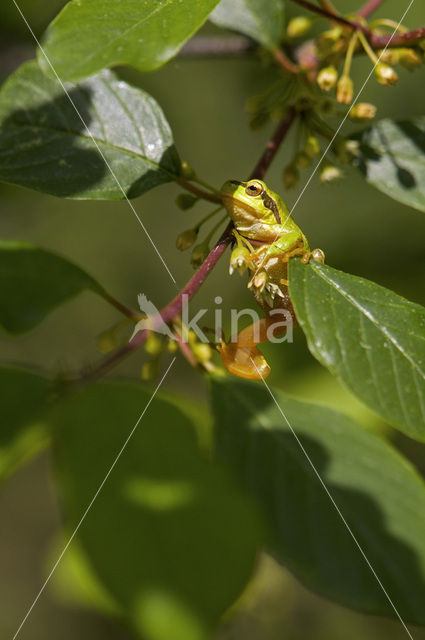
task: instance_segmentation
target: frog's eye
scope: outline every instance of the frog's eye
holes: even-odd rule
[[[256,196],[260,195],[263,191],[264,189],[261,183],[256,181],[255,181],[248,183],[248,184],[245,189],[246,193],[251,196]]]

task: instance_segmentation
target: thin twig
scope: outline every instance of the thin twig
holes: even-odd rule
[[[291,61],[281,49],[277,47],[271,50],[271,52],[278,64],[287,72],[291,74],[296,74],[300,71],[298,65]]]
[[[277,128],[273,136],[266,146],[266,147],[260,159],[251,174],[251,178],[257,178],[262,179],[265,174],[292,124],[296,115],[295,109],[291,108],[286,115]]]
[[[354,30],[358,29],[364,31],[366,35],[370,35],[370,30],[362,24],[358,22],[353,20],[349,20],[338,14],[329,11],[318,6],[313,4],[307,0],[292,0],[292,1],[317,14],[322,15],[330,20],[338,22],[348,28]]]
[[[372,47],[378,49],[385,48],[387,45],[392,48],[397,47],[404,47],[407,45],[412,45],[416,44],[425,38],[425,26],[423,26],[414,30],[397,34],[392,37],[392,34],[380,36],[371,34],[368,38]]]
[[[221,200],[219,196],[201,189],[183,178],[178,179],[178,184],[188,191],[189,191],[200,198],[208,201],[221,204]]]
[[[367,18],[377,9],[378,9],[381,4],[383,4],[385,0],[369,0],[361,9],[356,12],[358,16],[359,16],[366,19]]]
[[[188,343],[183,340],[178,331],[174,331],[173,334],[177,343],[182,354],[189,363],[194,367],[198,364],[192,352]]]
[[[140,320],[141,316],[140,312],[135,311],[127,307],[122,303],[116,299],[110,294],[107,292],[103,292],[102,295],[104,299],[117,309],[124,315],[129,318],[133,320]]]
[[[319,0],[319,2],[323,9],[324,9],[330,13],[333,14],[337,14],[337,12],[330,1],[331,0]]]

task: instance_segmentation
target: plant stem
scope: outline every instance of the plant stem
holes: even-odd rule
[[[294,2],[313,12],[321,15],[327,18],[332,21],[336,21],[345,26],[349,28],[354,30],[359,29],[365,31],[366,33],[370,33],[368,29],[363,25],[354,21],[351,21],[347,19],[335,12],[332,12],[313,4],[307,0],[291,0]]]
[[[337,14],[337,12],[330,1],[331,0],[319,0],[319,2],[322,8],[332,14]]]
[[[252,172],[250,177],[251,179],[255,178],[262,179],[264,176],[287,133],[295,119],[296,115],[295,109],[291,108],[286,115],[277,128],[273,136],[266,146],[266,147],[260,159]]]
[[[387,27],[391,29],[402,33],[407,33],[408,29],[405,27],[399,24],[395,21],[390,19],[378,19],[369,24],[371,28],[373,28],[381,26]]]
[[[359,38],[364,49],[366,53],[372,62],[375,66],[378,62],[378,58],[365,37],[363,33],[359,33]]]
[[[178,295],[167,304],[158,314],[152,318],[152,326],[154,330],[156,322],[170,323],[174,318],[180,315],[185,300],[190,300],[197,292],[213,269],[232,241],[233,237],[233,224],[230,222],[203,263]],[[110,356],[92,368],[84,370],[74,377],[68,380],[69,385],[80,385],[97,379],[103,376],[143,344],[147,337],[147,331],[143,330],[136,334],[133,339]],[[279,125],[273,136],[267,145],[260,159],[251,174],[251,178],[263,178],[296,117],[295,109],[291,109]]]
[[[350,77],[349,76],[353,55],[360,35],[362,39],[366,40],[363,33],[356,31],[351,38],[348,47],[345,60],[344,65],[342,76]]]
[[[208,214],[197,223],[194,228],[198,232],[202,226],[209,220],[213,217],[223,208],[221,204],[219,207],[218,207]]]
[[[183,178],[179,178],[177,182],[180,186],[189,191],[200,198],[208,201],[221,204],[221,199],[218,194],[210,193],[204,190],[199,188],[187,180]]]
[[[425,26],[416,29],[395,35],[389,34],[384,36],[372,35],[368,36],[370,44],[377,49],[385,48],[387,45],[392,48],[395,47],[404,47],[416,44],[425,38]]]
[[[141,316],[140,312],[135,311],[127,307],[107,292],[103,292],[102,297],[113,306],[117,309],[124,315],[129,318],[133,320],[140,320]]]
[[[281,49],[277,47],[271,50],[271,52],[277,62],[283,69],[285,71],[292,74],[296,74],[300,71],[298,65],[291,61]]]
[[[363,18],[366,18],[370,16],[385,0],[369,0],[358,12],[357,10],[357,15]]]

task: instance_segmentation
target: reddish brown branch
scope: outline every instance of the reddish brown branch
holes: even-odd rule
[[[368,29],[361,24],[355,21],[351,21],[338,14],[329,11],[323,8],[313,4],[307,0],[292,0],[292,1],[305,8],[315,13],[323,16],[327,18],[332,21],[335,21],[351,29],[359,29],[363,31],[367,34],[371,33]]]
[[[403,33],[399,33],[394,35],[390,34],[384,36],[372,35],[369,36],[369,40],[372,46],[377,49],[385,48],[388,44],[391,47],[404,47],[407,45],[412,45],[416,44],[425,38],[425,26],[424,26],[417,29]]]
[[[184,178],[179,178],[178,182],[183,188],[197,196],[202,199],[215,203],[221,203],[221,200],[219,196],[201,189],[195,185]]]
[[[386,0],[369,0],[360,10],[356,12],[358,16],[359,16],[366,19],[367,18]]]
[[[257,178],[262,179],[266,172],[292,124],[296,116],[295,110],[291,108],[276,130],[274,135],[268,143],[260,159],[251,174],[251,178]]]
[[[129,318],[133,320],[139,320],[141,316],[139,312],[134,311],[134,310],[127,307],[107,292],[104,292],[103,295],[104,299],[117,309],[124,315]]]
[[[270,51],[279,65],[287,72],[291,74],[296,74],[300,71],[298,65],[291,61],[286,55],[280,48],[275,48]]]
[[[337,14],[336,10],[335,9],[329,0],[319,0],[320,3],[323,9],[327,10],[328,12],[333,14]]]

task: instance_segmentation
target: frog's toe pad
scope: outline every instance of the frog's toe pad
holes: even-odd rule
[[[325,262],[325,256],[324,252],[321,249],[317,248],[311,252],[311,259],[322,264],[326,263]]]

